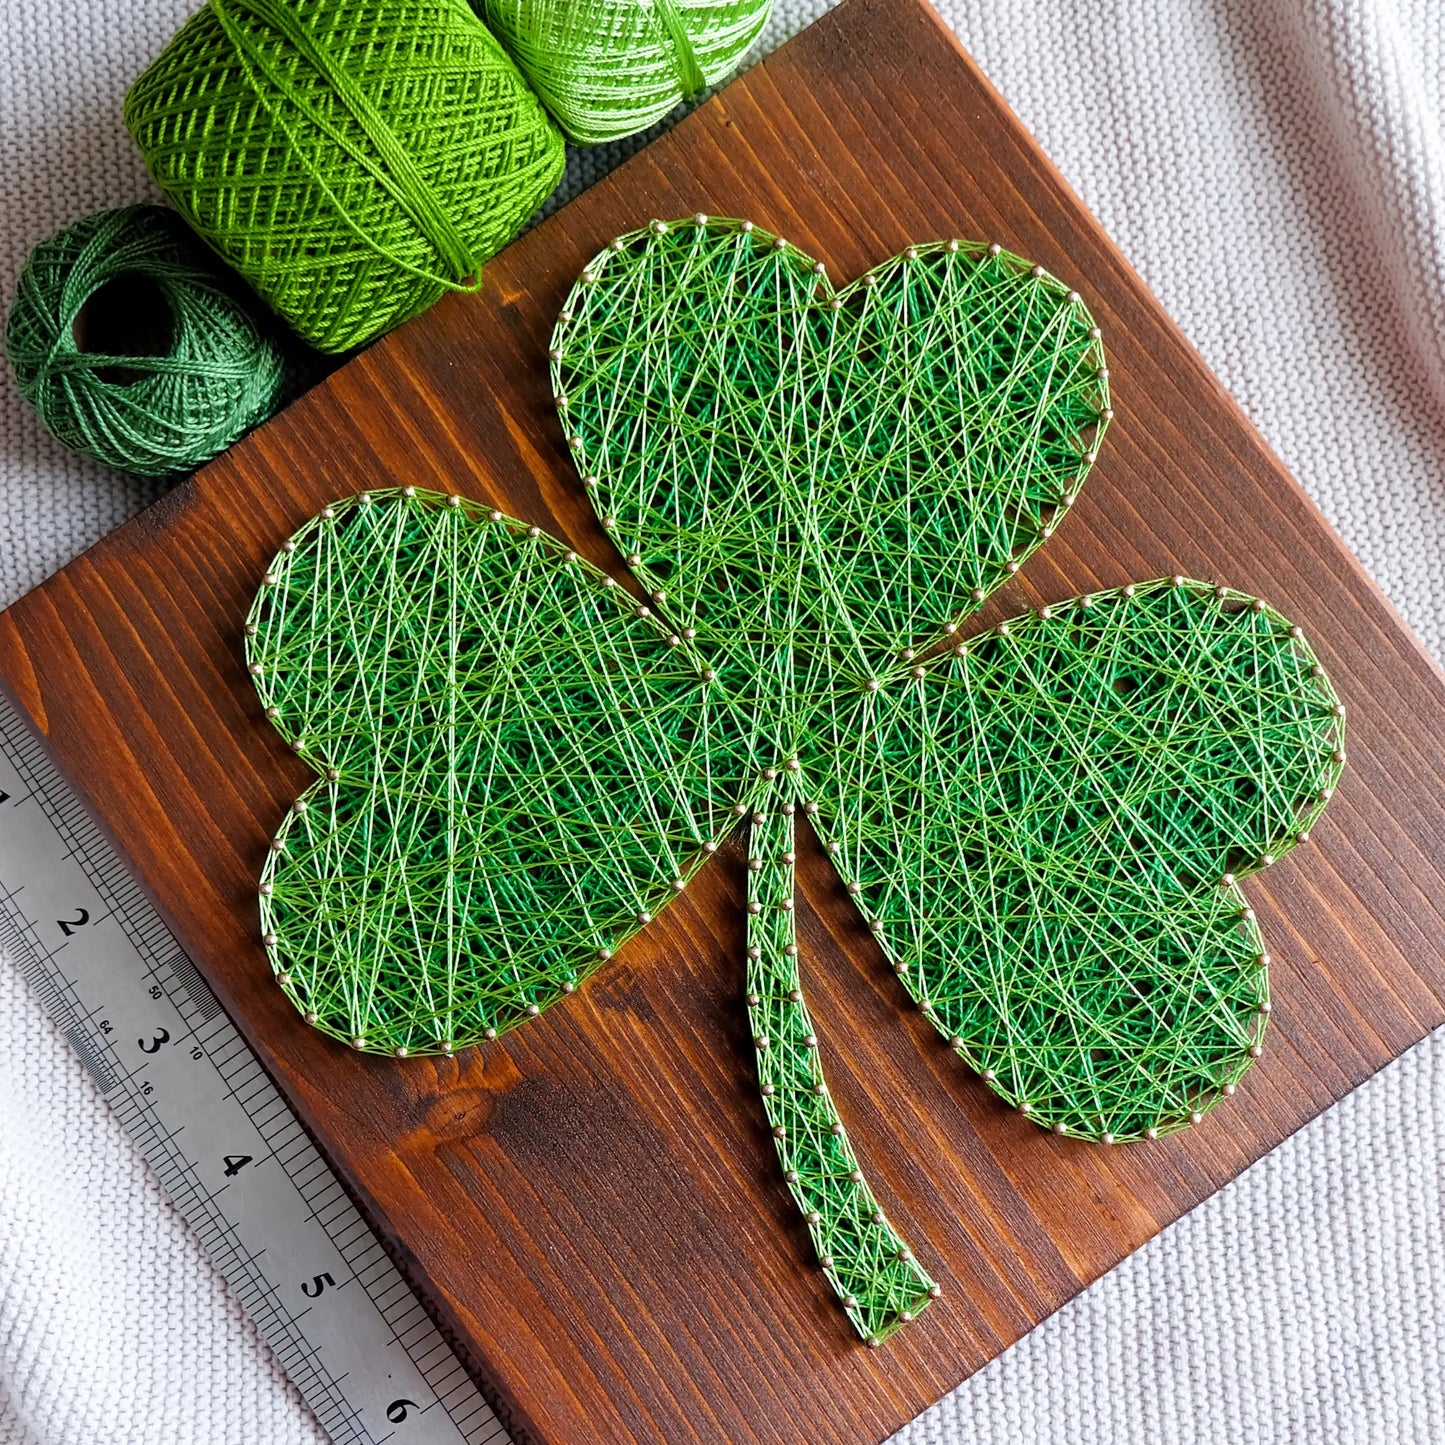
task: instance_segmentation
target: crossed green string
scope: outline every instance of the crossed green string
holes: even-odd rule
[[[311,1023],[360,1050],[398,1054],[446,1052],[494,1037],[566,995],[655,917],[739,822],[749,829],[747,998],[767,1123],[825,1274],[862,1337],[878,1343],[938,1292],[876,1201],[826,1088],[793,925],[792,856],[798,817],[815,829],[888,966],[957,1054],[1010,1105],[1057,1132],[1114,1143],[1182,1128],[1232,1091],[1263,1044],[1269,959],[1238,882],[1307,837],[1342,768],[1342,709],[1298,628],[1243,593],[1179,577],[1074,599],[965,640],[959,626],[1050,534],[1077,494],[1111,412],[1099,334],[1077,293],[1000,249],[954,243],[912,249],[839,293],[812,260],[747,224],[697,218],[625,236],[591,262],[563,308],[551,355],[560,414],[587,490],[647,598],[644,603],[547,534],[460,499],[406,489],[349,499],[312,520],[279,555],[252,609],[248,656],[273,723],[320,775],[279,831],[262,883],[262,923],[280,982]]]

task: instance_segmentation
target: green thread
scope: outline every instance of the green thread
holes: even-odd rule
[[[635,134],[668,114],[679,102],[730,76],[756,40],[771,11],[772,0],[477,0],[478,10],[525,75],[569,140],[581,144],[601,143]]]
[[[339,351],[363,344],[429,306],[447,289],[475,289],[480,265],[510,240],[555,185],[564,164],[563,141],[498,43],[461,0],[356,0],[319,7],[288,0],[214,0],[187,22],[126,96],[125,117],[155,180],[190,223],[302,336],[325,351]]]
[[[567,437],[602,522],[649,592],[667,589],[671,616],[694,629],[730,689],[762,693],[765,715],[756,762],[795,754],[822,698],[878,678],[973,613],[1051,534],[1078,495],[1110,414],[1102,345],[1081,298],[1054,278],[997,247],[952,242],[913,247],[835,293],[817,262],[748,222],[706,219],[653,227],[613,243],[589,263],[560,316],[552,342],[554,388]]]
[[[451,281],[458,282],[470,276],[477,266],[470,250],[433,189],[387,121],[362,88],[311,31],[285,0],[208,0],[210,8],[231,43],[253,89],[263,99],[271,87],[282,93],[292,89],[290,75],[269,63],[263,47],[253,44],[244,23],[247,18],[270,27],[332,92],[379,159],[380,165],[368,165],[378,184],[410,217],[436,252]],[[300,149],[296,132],[279,107],[270,107],[271,114],[293,147]],[[315,177],[334,205],[337,197],[325,174]],[[292,92],[299,108],[304,108],[305,96]]]
[[[675,0],[651,0],[650,8],[672,54],[672,62],[683,99],[690,99],[704,89],[706,82],[683,17]]]
[[[1342,708],[1311,649],[1285,619],[1261,602],[1231,590],[1177,577],[1080,598],[1013,620],[897,674],[876,692],[837,696],[815,728],[802,766],[824,777],[818,829],[900,982],[954,1051],[1006,1101],[1057,1133],[1109,1143],[1163,1136],[1196,1121],[1233,1089],[1262,1048],[1269,1005],[1267,949],[1238,883],[1303,841],[1332,794],[1343,765]]]
[[[241,302],[228,277],[172,213],[158,207],[140,206],[91,215],[35,247],[20,276],[7,320],[6,349],[20,389],[52,435],[68,447],[118,468],[149,477],[191,469],[211,458],[272,412],[282,381],[282,361],[276,346]],[[90,341],[76,332],[98,309],[111,311],[110,324],[99,316]]]
[[[803,994],[792,911],[793,823],[808,817],[893,972],[954,1049],[1007,1103],[1059,1132],[1113,1143],[1181,1128],[1231,1091],[1262,1046],[1269,960],[1238,881],[1306,839],[1343,768],[1343,711],[1298,628],[1246,595],[1179,577],[1070,600],[959,643],[958,627],[1052,532],[1077,495],[1111,415],[1099,333],[1077,293],[1001,249],[954,242],[910,249],[836,294],[815,262],[746,223],[695,218],[622,237],[590,263],[564,305],[551,352],[559,413],[595,507],[648,597],[643,605],[540,530],[412,489],[339,503],[305,526],[274,561],[248,622],[248,652],[263,702],[283,737],[322,774],[280,829],[262,883],[262,925],[280,983],[311,1023],[369,1052],[446,1052],[540,1013],[654,918],[739,820],[750,817],[747,990],[764,1110],[826,1275],[861,1336],[878,1343],[938,1292],[875,1201],[830,1099]]]
[[[294,536],[273,564],[248,621],[248,656],[266,712],[291,747],[321,775],[278,832],[262,886],[263,926],[285,989],[310,1022],[357,1049],[402,1054],[451,1053],[515,1025],[569,991],[662,908],[735,820],[728,804],[742,792],[742,765],[718,739],[738,733],[695,653],[628,594],[552,537],[469,503],[413,490],[367,494],[328,509]]]
[[[785,768],[782,780],[758,800],[749,828],[746,996],[764,1107],[787,1185],[809,1230],[822,1269],[861,1338],[877,1344],[920,1312],[940,1291],[887,1220],[860,1167],[823,1076],[821,1045],[802,995],[794,912],[794,819],[801,802],[790,784],[796,775]]]

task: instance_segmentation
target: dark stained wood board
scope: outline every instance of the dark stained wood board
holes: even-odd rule
[[[849,0],[491,263],[481,295],[451,298],[369,351],[0,617],[0,669],[174,921],[220,996],[449,1326],[518,1434],[541,1445],[870,1445],[889,1433],[1445,1018],[1445,680],[937,18],[914,0]],[[778,1174],[751,1071],[742,994],[742,860],[734,846],[579,995],[485,1052],[402,1064],[354,1056],[304,1027],[273,983],[257,935],[256,880],[270,834],[309,777],[266,724],[242,666],[241,623],[256,584],[281,539],[329,498],[405,482],[465,493],[556,531],[600,564],[623,569],[584,501],[550,403],[544,349],[560,301],[584,261],[619,231],[696,210],[750,217],[822,258],[841,281],[914,241],[952,235],[995,239],[1078,285],[1104,329],[1118,418],[1088,487],[1061,532],[990,605],[979,626],[1038,602],[1178,571],[1259,592],[1305,625],[1350,710],[1350,769],[1313,842],[1248,886],[1275,955],[1276,1010],[1266,1052],[1235,1098],[1182,1137],[1113,1149],[1054,1139],[995,1102],[906,1002],[812,840],[805,840],[799,882],[804,969],[840,1107],[885,1206],[946,1292],[924,1317],[879,1351],[861,1348],[830,1297]]]

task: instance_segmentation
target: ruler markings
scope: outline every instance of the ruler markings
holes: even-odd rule
[[[0,696],[0,783],[13,805],[0,818],[0,943],[62,1032],[290,1377],[336,1445],[506,1445],[508,1435],[200,974],[84,807],[60,777],[39,739]]]
[[[189,957],[182,953],[177,953],[170,962],[170,970],[194,1011],[203,1023],[208,1023],[221,1012],[221,1007],[209,985],[205,983]]]
[[[88,1034],[77,1025],[63,1030],[64,1036],[78,1055],[82,1064],[90,1074],[103,1094],[111,1092],[119,1082],[94,1046]]]

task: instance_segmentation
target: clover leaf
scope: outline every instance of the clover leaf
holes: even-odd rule
[[[889,965],[952,1049],[1006,1101],[1054,1132],[1107,1143],[1158,1136],[1191,1123],[1230,1092],[1264,1044],[1269,956],[1239,881],[1306,839],[1344,765],[1342,708],[1300,631],[1262,602],[1225,587],[1175,577],[1068,600],[966,638],[959,627],[1051,534],[1078,495],[1112,413],[1100,335],[1078,293],[994,245],[918,245],[837,292],[819,264],[750,223],[696,218],[620,237],[587,266],[558,319],[550,359],[560,415],[586,489],[642,590],[641,599],[545,533],[457,498],[405,488],[337,502],[285,544],[248,620],[248,655],[267,714],[319,777],[280,828],[262,880],[262,924],[280,982],[310,1023],[361,1050],[445,1054],[501,1033],[564,996],[658,913],[742,820],[749,840],[746,988],[764,1110],[825,1274],[861,1336],[878,1343],[939,1292],[878,1205],[828,1091],[802,984],[793,908],[797,818],[817,833]]]

